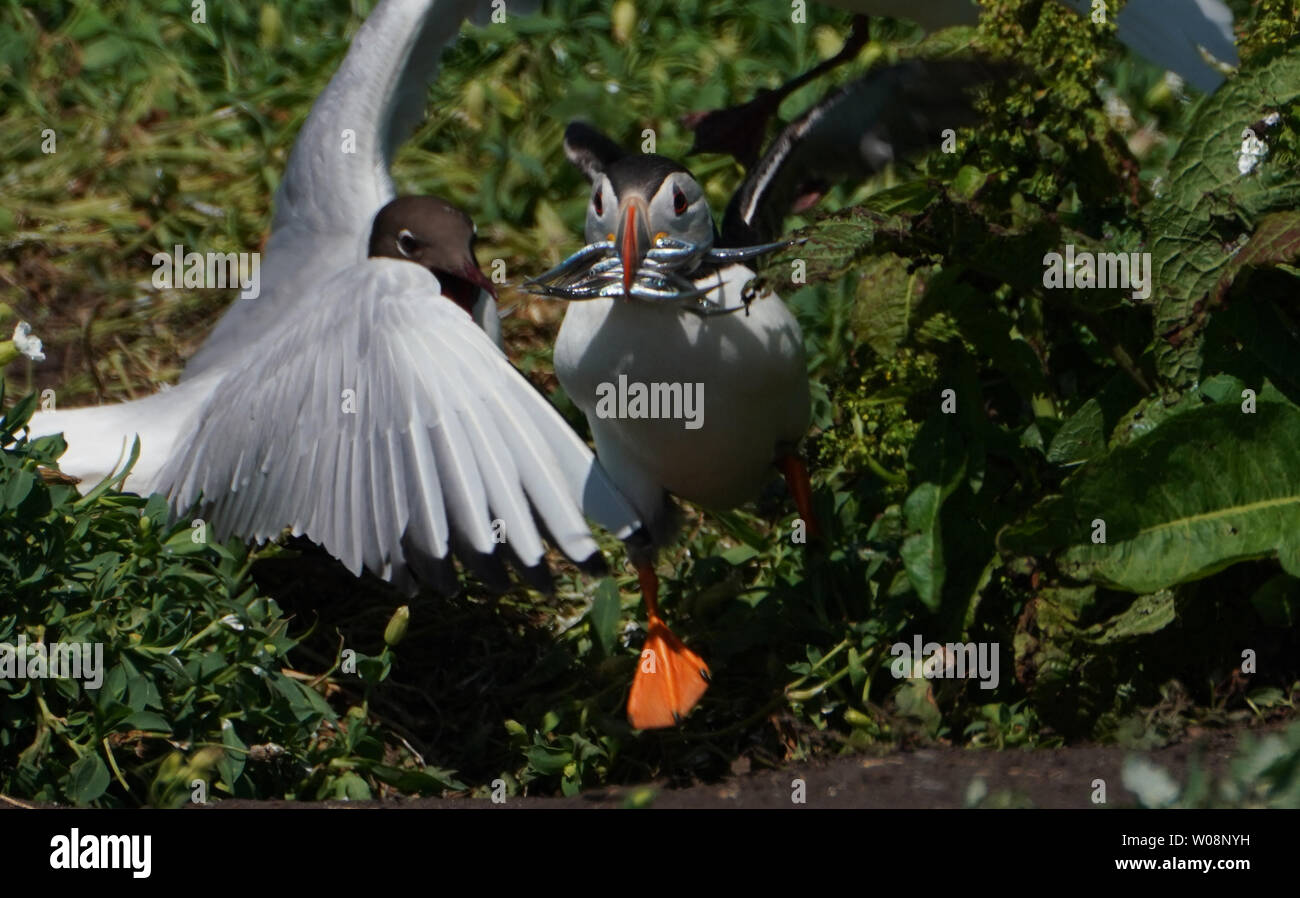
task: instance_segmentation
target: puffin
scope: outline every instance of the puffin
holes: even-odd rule
[[[628,719],[636,729],[664,728],[680,722],[706,691],[711,673],[703,659],[672,633],[659,610],[655,552],[671,540],[678,525],[672,495],[710,509],[728,509],[755,498],[776,468],[785,478],[808,541],[820,538],[806,466],[797,451],[810,423],[810,389],[801,327],[780,297],[769,288],[751,288],[756,273],[744,263],[789,243],[779,239],[784,220],[792,211],[806,209],[834,184],[877,172],[893,160],[940,142],[943,129],[974,121],[967,88],[989,79],[992,69],[982,61],[912,61],[872,72],[823,98],[778,135],[732,196],[719,229],[700,184],[684,165],[663,155],[627,153],[608,136],[582,121],[567,125],[564,152],[592,184],[585,220],[586,246],[530,282],[531,291],[568,302],[553,353],[558,382],[587,418],[601,464],[635,509],[643,525],[625,544],[647,607],[646,642],[627,702]],[[671,402],[652,402],[677,395],[698,397],[694,418]]]
[[[288,531],[319,544],[356,576],[366,569],[410,595],[423,586],[448,594],[458,589],[455,558],[494,588],[504,588],[511,566],[531,585],[544,589],[551,583],[545,557],[548,541],[578,564],[597,570],[603,561],[588,519],[622,538],[637,532],[641,521],[579,436],[502,352],[494,286],[475,260],[475,225],[464,212],[436,196],[396,196],[389,169],[394,153],[422,116],[428,81],[467,14],[491,15],[493,3],[464,0],[381,0],[357,32],[340,67],[313,106],[293,146],[277,193],[258,297],[235,300],[186,367],[177,385],[144,399],[101,407],[47,412],[31,419],[32,435],[63,433],[68,446],[60,466],[87,486],[117,470],[124,452],[137,438],[139,456],[124,485],[141,493],[165,493],[176,517],[195,507],[208,532],[262,542]]]
[[[978,23],[979,5],[972,0],[823,0],[828,4],[856,13],[844,46],[836,55],[775,89],[760,90],[750,102],[727,108],[687,113],[681,120],[696,135],[692,153],[711,152],[731,155],[747,167],[755,161],[767,123],[787,96],[810,81],[855,58],[868,41],[869,15],[913,20],[928,30]],[[1174,74],[1204,93],[1212,93],[1226,79],[1218,64],[1236,67],[1239,63],[1233,28],[1233,12],[1220,0],[1129,0],[1115,16],[1117,39],[1148,61]],[[1092,15],[1093,0],[1058,0],[1084,18]]]

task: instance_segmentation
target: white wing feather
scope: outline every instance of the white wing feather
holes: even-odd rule
[[[276,536],[287,526],[321,544],[355,574],[365,567],[388,579],[406,580],[410,540],[423,555],[442,559],[454,548],[484,557],[495,552],[502,521],[509,551],[526,567],[543,563],[543,528],[569,557],[582,561],[597,552],[582,510],[622,538],[638,527],[636,514],[608,481],[585,445],[464,311],[442,295],[435,277],[420,266],[400,260],[371,259],[340,272],[321,286],[309,318],[282,321],[266,343],[268,350],[223,382],[201,413],[197,429],[159,477],[179,511],[203,496],[205,517],[220,539],[231,532],[261,541]]]

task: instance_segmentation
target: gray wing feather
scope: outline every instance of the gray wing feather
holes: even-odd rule
[[[1219,0],[1130,0],[1116,17],[1118,39],[1149,61],[1165,69],[1173,71],[1204,92],[1212,92],[1224,81],[1224,75],[1205,61],[1197,46],[1202,46],[1221,62],[1235,66],[1239,62],[1233,30],[1233,16],[1231,10]],[[1082,15],[1090,15],[1092,5],[1086,0],[1062,0]]]

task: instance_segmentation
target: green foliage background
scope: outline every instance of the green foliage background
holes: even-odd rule
[[[808,345],[817,420],[809,441],[818,508],[832,535],[824,552],[789,544],[791,508],[779,494],[732,514],[689,514],[684,537],[660,564],[673,628],[711,662],[715,685],[680,731],[634,735],[621,716],[637,648],[638,598],[628,575],[593,583],[564,567],[554,597],[516,589],[496,600],[471,583],[457,599],[418,598],[404,642],[389,646],[382,635],[399,597],[299,549],[197,546],[158,501],[105,490],[84,498],[36,476],[57,459],[59,443],[20,438],[30,399],[7,412],[0,521],[0,639],[101,640],[109,648],[109,684],[94,697],[65,681],[0,683],[0,792],[96,804],[181,804],[199,777],[219,796],[347,797],[491,788],[543,793],[664,776],[680,781],[724,775],[739,760],[766,765],[833,752],[941,742],[978,747],[1046,746],[1084,738],[1157,746],[1195,725],[1261,722],[1295,713],[1300,576],[1300,306],[1299,49],[1297,13],[1288,2],[1234,3],[1243,67],[1212,97],[1186,96],[1096,28],[1050,1],[991,0],[982,26],[927,35],[885,19],[850,69],[797,92],[781,108],[787,119],[850,74],[900,58],[981,52],[1018,61],[1030,75],[986,92],[983,125],[959,132],[959,146],[834,193],[795,247],[761,272],[798,314]],[[287,149],[369,5],[221,2],[195,25],[187,2],[16,3],[0,6],[0,283],[8,309],[45,339],[48,361],[8,366],[10,395],[54,387],[61,405],[140,396],[173,379],[230,297],[211,291],[152,291],[149,256],[176,243],[226,252],[260,248]],[[836,52],[849,17],[811,3],[808,25],[791,25],[787,3],[562,2],[503,26],[464,30],[430,93],[428,118],[394,166],[399,192],[441,193],[466,208],[480,225],[480,260],[503,258],[512,279],[543,270],[579,245],[587,190],[560,150],[564,124],[583,116],[632,146],[653,128],[660,152],[681,157],[691,145],[680,115],[744,100]],[[1042,256],[1070,242],[1080,250],[1153,253],[1156,286],[1146,302],[1118,291],[1042,289]],[[931,641],[982,640],[1002,646],[1000,687],[891,677],[889,645],[918,633]],[[512,355],[581,429],[585,425],[553,382],[548,352],[561,310],[521,295],[505,332]],[[1292,801],[1298,768],[1293,738],[1222,794],[1235,803]],[[718,211],[743,174],[729,158],[689,159]],[[1235,166],[1242,131],[1276,111],[1267,157],[1246,177]],[[42,129],[57,132],[58,153],[41,153]],[[789,282],[794,260],[806,263],[808,286]],[[955,391],[957,414],[942,413],[943,390]],[[1256,673],[1241,670],[1243,650],[1256,652]]]

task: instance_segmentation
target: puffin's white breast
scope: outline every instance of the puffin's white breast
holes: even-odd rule
[[[797,444],[807,429],[811,409],[801,329],[780,298],[768,292],[755,300],[747,311],[705,318],[672,307],[621,299],[573,302],[566,315],[555,348],[555,369],[561,384],[589,419],[602,463],[643,515],[652,513],[646,506],[664,488],[690,501],[722,509],[752,499],[771,473],[778,446]],[[673,385],[680,385],[680,395],[703,399],[699,408],[677,408],[694,416],[632,417],[638,410],[629,393],[640,388],[645,396],[667,397]],[[741,289],[754,273],[738,264],[720,271],[721,287],[708,298],[740,306]]]

